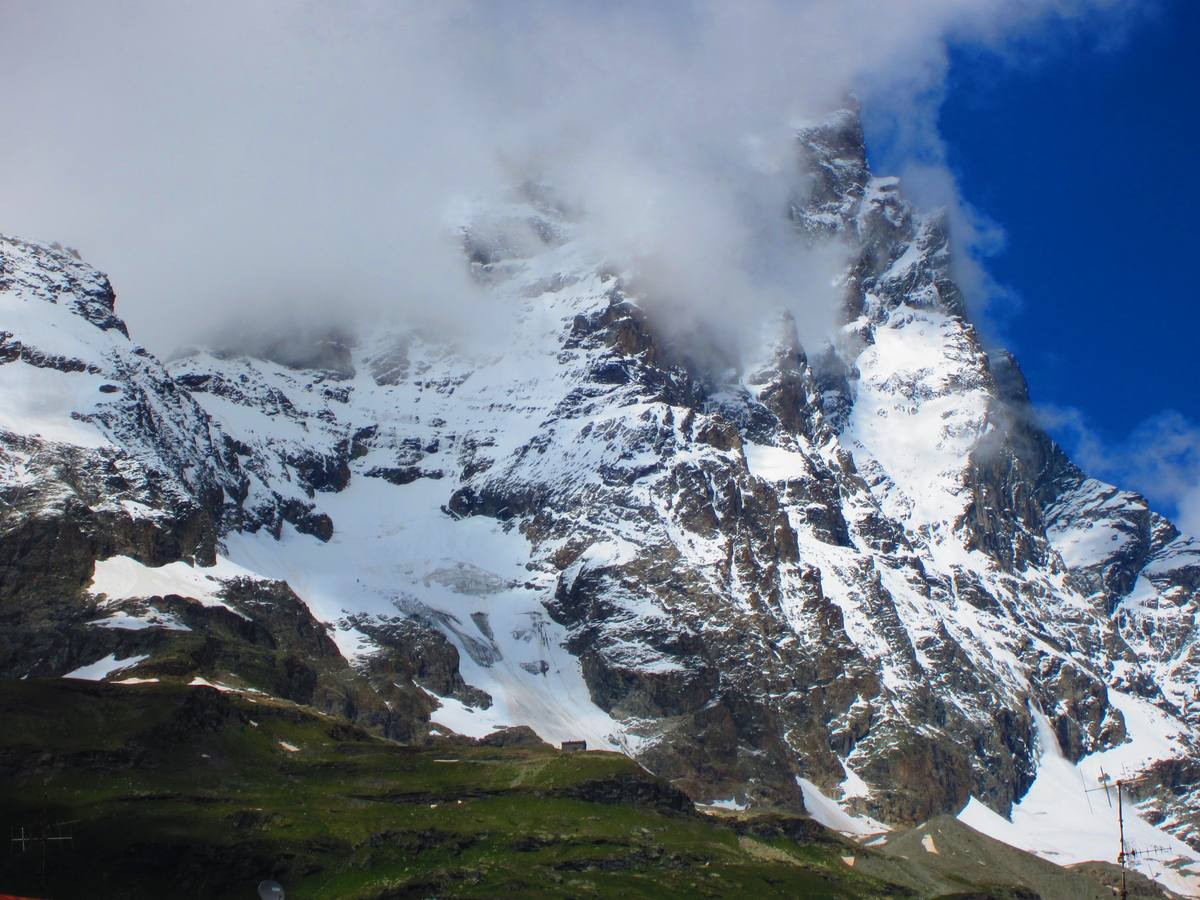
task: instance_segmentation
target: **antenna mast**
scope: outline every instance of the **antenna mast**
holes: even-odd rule
[[[1120,900],[1127,900],[1128,896],[1126,881],[1126,870],[1125,866],[1126,854],[1124,831],[1122,793],[1124,782],[1121,778],[1116,781],[1117,789],[1117,802],[1120,840],[1120,848],[1118,856],[1118,863],[1121,869],[1120,878]]]
[[[1154,854],[1168,852],[1169,848],[1156,846],[1143,849],[1127,848],[1124,831],[1123,796],[1127,788],[1133,788],[1147,780],[1146,776],[1112,779],[1102,768],[1097,779],[1099,786],[1095,788],[1085,789],[1085,795],[1095,792],[1104,791],[1111,807],[1112,801],[1109,791],[1112,785],[1116,786],[1119,833],[1119,848],[1117,862],[1120,867],[1120,877],[1119,896],[1120,900],[1128,900],[1127,875],[1126,862]]]

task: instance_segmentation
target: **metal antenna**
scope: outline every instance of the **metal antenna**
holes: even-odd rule
[[[1112,798],[1111,793],[1112,781],[1109,775],[1101,768],[1097,780],[1099,786],[1094,788],[1084,788],[1085,796],[1095,792],[1104,791],[1110,809],[1112,807]],[[1089,798],[1089,808],[1090,806],[1090,796]]]
[[[24,825],[10,826],[10,844],[14,850],[18,847],[22,854],[40,850],[39,873],[44,888],[47,876],[47,856],[50,849],[59,850],[74,849],[74,839],[70,826],[77,824],[78,820],[51,822],[44,820],[41,826],[33,825],[28,827]]]
[[[1120,900],[1127,900],[1128,892],[1126,880],[1127,862],[1135,863],[1140,860],[1149,858],[1154,853],[1169,853],[1171,848],[1158,846],[1141,849],[1132,848],[1127,844],[1124,829],[1123,801],[1126,793],[1135,790],[1142,784],[1149,780],[1149,776],[1124,777],[1113,780],[1102,768],[1097,778],[1098,786],[1090,789],[1085,789],[1085,795],[1103,790],[1111,808],[1112,804],[1111,789],[1115,784],[1119,832],[1119,846],[1117,862],[1120,867],[1120,883],[1119,896]],[[1123,766],[1123,771],[1127,774],[1128,768]]]
[[[1127,847],[1125,854],[1126,859],[1132,867],[1144,862],[1147,873],[1154,879],[1160,872],[1156,872],[1151,861],[1161,861],[1161,856],[1172,852],[1170,847],[1158,845],[1141,848]],[[1124,869],[1122,869],[1122,878],[1124,881]]]
[[[1117,800],[1120,841],[1120,850],[1118,856],[1118,863],[1121,868],[1120,893],[1120,900],[1127,900],[1128,896],[1126,881],[1126,849],[1124,833],[1122,792],[1124,783],[1122,779],[1117,779]]]

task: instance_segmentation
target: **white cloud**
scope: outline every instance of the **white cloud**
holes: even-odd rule
[[[823,112],[855,89],[873,109],[888,111],[902,136],[898,157],[922,200],[947,204],[963,246],[984,248],[995,232],[962,201],[946,170],[935,118],[946,72],[947,41],[972,41],[1000,50],[1054,21],[1083,27],[1118,20],[1127,4],[1107,0],[784,0],[624,2],[389,3],[211,2],[41,0],[0,6],[0,116],[7,137],[0,144],[1,231],[73,244],[112,274],[130,325],[159,351],[221,321],[327,310],[371,316],[387,311],[446,324],[481,313],[442,214],[455,197],[485,195],[524,171],[541,171],[590,212],[596,239],[702,316],[751,313],[785,294],[805,327],[818,328],[833,308],[820,257],[806,258],[789,242],[766,236],[792,171],[760,163],[787,160],[793,124]],[[988,293],[987,279],[968,255],[960,266],[968,291]]]

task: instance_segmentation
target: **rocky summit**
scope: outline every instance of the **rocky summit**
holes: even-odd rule
[[[505,726],[527,726],[544,740],[621,751],[701,805],[805,813],[841,831],[865,836],[945,815],[1060,864],[1116,858],[1118,825],[1102,790],[1109,781],[1139,779],[1125,827],[1134,840],[1167,848],[1157,876],[1179,891],[1200,883],[1200,546],[1133,494],[1084,474],[1037,424],[1017,360],[984,344],[957,284],[946,221],[908,207],[897,179],[871,175],[857,112],[846,109],[797,133],[797,180],[777,225],[802,254],[822,247],[840,258],[838,323],[829,340],[805,347],[786,310],[750,323],[757,338],[735,352],[711,322],[684,338],[646,286],[591,250],[577,215],[539,185],[471,211],[461,230],[464,259],[501,324],[496,341],[455,340],[402,324],[266,344],[254,350],[196,349],[163,363],[130,339],[107,279],[66,249],[0,237],[0,677],[204,684],[254,697],[256,691],[350,719],[382,736],[412,743],[440,733],[481,737]]]

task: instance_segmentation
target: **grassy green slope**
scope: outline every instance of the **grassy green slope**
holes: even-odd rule
[[[784,837],[758,839],[690,811],[680,795],[616,753],[564,754],[542,747],[493,747],[453,741],[415,750],[381,740],[341,720],[268,699],[165,684],[111,685],[70,681],[0,682],[0,821],[36,830],[46,822],[70,820],[75,847],[50,849],[42,875],[42,849],[7,851],[0,873],[0,890],[56,897],[252,897],[259,879],[275,877],[292,897],[521,896],[770,896],[863,897],[896,895],[884,882],[849,869],[840,861],[837,843],[801,845]]]
[[[1033,871],[1067,879],[1085,879],[1004,847],[1005,866],[980,868],[977,859],[990,848],[970,836],[937,832],[947,851],[934,857],[900,835],[878,851],[853,844],[807,819],[778,815],[721,819],[697,814],[683,795],[621,755],[603,752],[564,754],[536,741],[498,747],[455,738],[410,748],[377,737],[347,721],[269,697],[172,684],[121,685],[61,680],[0,681],[0,825],[41,835],[47,823],[68,821],[74,847],[34,843],[25,853],[13,844],[0,855],[0,892],[58,898],[191,897],[254,897],[260,879],[278,879],[292,898],[511,897],[792,897],[841,898],[962,896],[996,898],[1037,896],[995,884]]]

